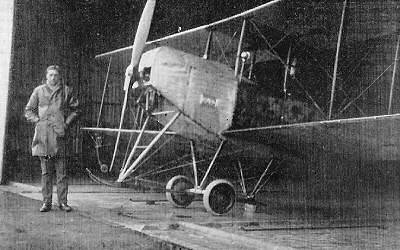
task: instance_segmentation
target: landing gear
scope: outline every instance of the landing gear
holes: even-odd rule
[[[166,186],[166,196],[167,200],[171,202],[174,206],[182,208],[184,208],[190,205],[194,198],[194,194],[186,191],[192,188],[193,188],[193,184],[189,179],[188,177],[182,175],[178,175],[169,180]]]
[[[235,191],[233,185],[229,181],[221,179],[213,181],[208,185],[204,191],[203,198],[203,202],[205,207],[207,211],[215,215],[221,215],[230,211],[234,205],[235,201]]]
[[[229,181],[222,179],[218,179],[213,181],[206,186],[206,180],[222,148],[224,141],[221,142],[202,179],[199,183],[193,142],[191,140],[191,149],[193,165],[194,179],[194,186],[187,176],[179,175],[174,177],[167,183],[166,192],[167,200],[177,207],[186,207],[193,201],[195,194],[203,195],[203,202],[207,211],[215,215],[221,215],[229,212],[233,207],[235,203],[235,191],[233,186]]]

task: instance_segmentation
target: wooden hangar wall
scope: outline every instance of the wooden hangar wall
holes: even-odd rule
[[[74,31],[70,24],[72,20],[68,6],[62,1],[43,0],[39,1],[29,0],[15,0],[12,58],[10,90],[9,101],[10,99],[7,135],[6,140],[6,171],[8,180],[27,182],[40,180],[40,165],[38,159],[31,156],[31,143],[35,127],[24,119],[24,108],[34,88],[40,84],[44,78],[47,66],[54,64],[62,66],[62,74],[65,82],[76,90],[80,94],[80,71],[81,57],[79,48],[72,42],[71,38]],[[76,132],[74,131],[71,145],[74,149],[74,153],[77,153]]]
[[[31,156],[31,143],[35,127],[24,119],[24,108],[34,88],[40,85],[45,76],[45,70],[49,65],[56,64],[61,65],[64,80],[66,84],[72,87],[77,95],[82,107],[82,116],[78,123],[72,128],[68,143],[70,167],[69,171],[72,183],[87,183],[87,175],[85,171],[86,154],[94,153],[94,145],[87,136],[79,131],[79,127],[92,125],[96,122],[98,109],[97,95],[101,96],[103,79],[99,79],[99,74],[94,56],[99,53],[131,44],[134,38],[125,30],[132,30],[139,17],[133,14],[138,7],[133,8],[131,0],[112,1],[104,0],[93,1],[79,0],[15,0],[15,7],[13,25],[13,46],[12,50],[9,99],[7,127],[5,143],[5,181],[9,180],[25,182],[40,182],[40,164],[37,158]],[[130,21],[122,22],[121,16],[125,16]],[[83,144],[87,146],[86,150],[81,149]],[[116,95],[113,100],[120,102]]]

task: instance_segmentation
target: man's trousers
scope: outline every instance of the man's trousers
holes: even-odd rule
[[[38,157],[40,158],[42,174],[42,188],[43,202],[49,205],[52,204],[53,180],[54,172],[56,172],[57,193],[58,203],[60,204],[62,203],[67,204],[67,200],[68,186],[66,172],[65,161],[65,157],[56,156],[51,158],[42,157]]]

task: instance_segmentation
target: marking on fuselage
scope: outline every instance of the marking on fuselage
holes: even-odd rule
[[[200,97],[200,105],[203,105],[215,108],[219,107],[218,106],[218,99],[215,99],[217,98],[211,96],[207,96],[203,94],[201,94]]]

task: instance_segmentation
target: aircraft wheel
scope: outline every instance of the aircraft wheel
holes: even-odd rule
[[[226,180],[218,179],[220,180],[215,180],[210,183],[206,188],[203,197],[203,202],[206,209],[208,211],[215,215],[221,215],[230,211],[235,203],[235,191],[232,184]]]
[[[194,198],[194,194],[185,192],[185,190],[192,188],[193,188],[193,184],[192,183],[188,177],[182,175],[178,175],[169,180],[166,186],[167,191],[166,192],[166,196],[167,200],[171,202],[174,206],[182,208],[184,208],[191,204]]]

